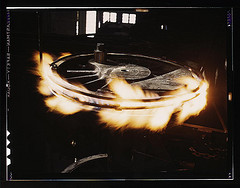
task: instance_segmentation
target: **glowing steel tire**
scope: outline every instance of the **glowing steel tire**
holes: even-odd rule
[[[180,65],[176,63],[157,58],[141,55],[114,53],[108,53],[108,60],[102,64],[95,62],[93,58],[94,54],[90,54],[72,55],[61,58],[53,62],[49,68],[48,77],[49,80],[52,84],[50,88],[54,94],[61,95],[84,104],[100,108],[130,109],[158,108],[162,106],[166,106],[165,101],[177,96],[190,95],[184,101],[190,100],[194,98],[199,94],[198,91],[201,86],[203,78],[201,75],[197,75],[192,69]],[[155,91],[159,96],[136,99],[137,98],[127,99],[122,98],[121,101],[127,101],[135,104],[130,107],[124,107],[115,101],[116,97],[113,93],[106,88],[108,84],[106,84],[107,79],[112,79],[115,77],[122,77],[128,81],[132,85],[146,86],[141,88],[145,91]],[[198,87],[191,91],[179,94],[169,95],[169,91],[173,91],[186,86],[173,81],[175,79],[186,75],[193,78],[199,83]],[[170,72],[153,76],[153,72],[164,71],[160,68],[167,65]],[[159,70],[152,70],[148,67],[142,66],[143,62],[156,66]],[[153,83],[158,86],[154,88],[145,88],[148,83]],[[85,89],[86,85],[90,85],[94,83],[95,87]],[[96,85],[102,86],[104,82],[104,89],[96,88]],[[122,63],[126,59],[135,63]],[[96,80],[85,79],[93,77]],[[80,83],[85,87],[78,87]],[[169,88],[166,84],[173,84]],[[83,79],[87,84],[81,83]],[[160,85],[164,82],[163,87]]]
[[[115,53],[108,53],[105,59],[105,53],[97,51],[93,54],[69,55],[54,61],[49,54],[44,52],[42,61],[38,64],[37,73],[41,78],[38,88],[40,93],[46,96],[45,103],[51,111],[67,115],[74,114],[81,111],[95,111],[99,117],[99,122],[115,128],[127,127],[138,128],[145,128],[153,130],[162,130],[169,122],[173,114],[177,114],[176,124],[182,124],[185,120],[194,115],[198,115],[206,105],[208,84],[201,75],[197,75],[193,70],[175,63],[157,58],[140,55]]]

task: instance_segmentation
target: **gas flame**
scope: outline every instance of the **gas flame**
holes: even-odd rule
[[[46,53],[44,53],[42,54],[42,58],[40,61],[40,54],[39,52],[35,52],[33,56],[33,60],[35,61],[37,66],[36,67],[34,71],[33,69],[33,73],[40,77],[40,80],[38,84],[38,91],[42,94],[47,96],[52,94],[50,89],[49,88],[49,82],[47,78],[47,72],[48,74],[50,64],[53,62],[53,59],[51,55]]]
[[[51,111],[55,111],[61,114],[65,114],[67,115],[74,114],[80,111],[85,110],[85,109],[81,104],[66,98],[59,95],[60,96],[54,96],[50,97],[45,100],[45,104],[49,107]]]
[[[162,130],[166,126],[170,119],[173,112],[174,108],[170,107],[161,107],[163,108],[150,109],[132,110],[128,110],[118,111],[113,109],[107,110],[108,109],[99,111],[100,121],[102,123],[104,123],[109,126],[117,129],[124,128],[142,128],[149,129],[154,131],[158,131]]]
[[[46,53],[42,53],[42,58],[40,61],[40,56],[39,52],[35,52],[33,58],[33,59],[36,63],[36,69],[32,72],[35,74],[39,76],[40,78],[38,85],[38,90],[41,94],[46,96],[45,101],[46,106],[49,107],[50,111],[54,111],[59,113],[61,114],[65,114],[67,115],[76,113],[83,110],[88,110],[89,108],[83,106],[82,104],[57,94],[51,89],[56,87],[49,78],[49,74],[51,70],[50,68],[50,64],[54,61],[52,56],[50,54]],[[59,80],[60,81],[62,81],[62,77],[61,79],[57,74],[54,74],[55,78]],[[67,56],[72,54],[69,53],[62,53],[61,57]],[[79,88],[84,88],[84,86],[80,85],[79,84]]]
[[[207,81],[192,77],[182,77],[177,79],[176,82],[186,86],[168,93],[170,97],[162,97],[153,92],[145,91],[140,86],[128,84],[126,80],[119,78],[115,78],[107,81],[109,84],[109,88],[115,97],[110,100],[100,99],[87,96],[75,91],[83,91],[86,93],[92,93],[82,85],[72,85],[62,78],[56,73],[51,70],[50,64],[54,61],[52,56],[47,53],[42,53],[42,60],[39,59],[39,53],[34,53],[34,60],[36,63],[36,70],[34,70],[34,74],[38,75],[40,78],[38,85],[38,91],[45,96],[45,104],[52,111],[65,115],[74,114],[80,111],[90,111],[94,109],[94,104],[111,105],[115,108],[108,108],[104,107],[98,109],[97,113],[99,117],[99,122],[116,129],[125,128],[142,128],[154,131],[161,131],[167,126],[173,114],[177,115],[175,124],[181,124],[192,116],[198,115],[205,107],[207,103],[207,93],[208,85]],[[63,53],[61,57],[72,55],[69,53]],[[66,88],[74,89],[74,91],[67,89]],[[109,97],[109,93],[104,96]],[[77,101],[73,99],[79,99]]]
[[[62,55],[59,57],[59,59],[65,57],[65,56],[69,56],[73,54],[70,53],[68,52],[64,52],[60,54]]]
[[[138,102],[130,100],[126,102],[121,99],[139,99],[138,103],[139,102],[144,103],[146,109],[124,110],[120,111],[112,109],[103,110],[99,112],[100,120],[101,123],[105,123],[109,126],[117,128],[116,129],[124,127],[133,128],[144,128],[149,129],[155,131],[159,131],[166,127],[171,118],[174,113],[178,112],[176,120],[176,124],[181,124],[185,121],[192,116],[197,115],[203,110],[206,105],[207,101],[207,95],[208,83],[205,81],[201,81],[201,86],[197,92],[192,91],[197,89],[199,85],[198,81],[191,77],[182,77],[176,81],[186,86],[175,91],[170,92],[174,97],[165,100],[161,99],[157,100],[154,102],[142,102],[141,99],[146,99],[155,97],[159,97],[156,93],[148,92],[147,93],[137,86],[132,86],[124,80],[117,78],[110,83],[110,89],[119,97],[114,100],[118,100],[121,108],[128,107],[134,107]],[[156,107],[155,104],[162,104],[162,106]],[[192,97],[197,96],[194,98]]]
[[[184,103],[182,107],[182,109],[179,114],[177,119],[177,123],[180,124],[181,124],[192,116],[197,116],[205,107],[207,103],[207,90],[209,86],[207,82],[203,82],[201,88],[199,88],[199,95],[195,98],[191,100]]]
[[[159,97],[156,93],[150,92],[146,92],[141,89],[142,88],[136,85],[132,86],[133,85],[128,84],[126,80],[119,78],[114,78],[111,82],[110,80],[109,89],[112,91],[118,96],[121,98],[126,99],[139,99],[148,98]]]

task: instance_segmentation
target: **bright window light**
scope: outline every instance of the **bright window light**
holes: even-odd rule
[[[110,18],[109,20],[110,16],[109,12],[104,12],[103,15],[103,23],[108,22],[109,22]]]
[[[113,12],[111,12],[110,15],[110,22],[116,22],[117,20],[117,13]]]
[[[76,35],[79,35],[79,11],[77,11],[77,13],[76,17],[77,15],[76,20]]]
[[[130,14],[130,16],[129,23],[134,24],[136,23],[136,14]]]
[[[96,11],[86,11],[86,34],[95,34],[96,32]]]
[[[129,15],[130,14],[124,13],[122,15],[122,23],[128,23]]]
[[[113,12],[103,12],[103,23],[108,22],[117,22],[117,13]]]
[[[76,35],[79,35],[79,21],[76,21]]]

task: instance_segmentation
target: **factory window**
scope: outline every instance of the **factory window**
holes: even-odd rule
[[[76,35],[79,35],[79,21],[76,21]]]
[[[97,12],[95,11],[86,11],[86,34],[95,34],[96,32],[96,18]]]
[[[135,24],[136,22],[136,14],[132,14],[124,13],[122,15],[122,23],[126,23]]]
[[[129,23],[131,24],[135,24],[136,22],[136,14],[130,14],[129,17]]]
[[[113,23],[117,22],[117,13],[115,12],[103,12],[103,23],[108,22],[113,22]]]
[[[101,26],[101,22],[99,20],[98,24],[98,28],[102,27]]]
[[[77,15],[76,26],[76,35],[79,35],[79,11],[77,11]]]
[[[163,25],[162,23],[161,28],[161,30],[167,30],[167,25]]]

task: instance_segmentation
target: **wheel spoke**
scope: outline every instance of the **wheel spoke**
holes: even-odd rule
[[[94,74],[92,75],[88,75],[78,76],[65,78],[68,80],[82,78],[86,78],[91,77],[98,76],[98,74]]]
[[[68,73],[95,73],[98,71],[94,70],[67,70]]]
[[[84,82],[85,85],[93,83],[104,79],[101,78],[96,79],[85,83]]]

